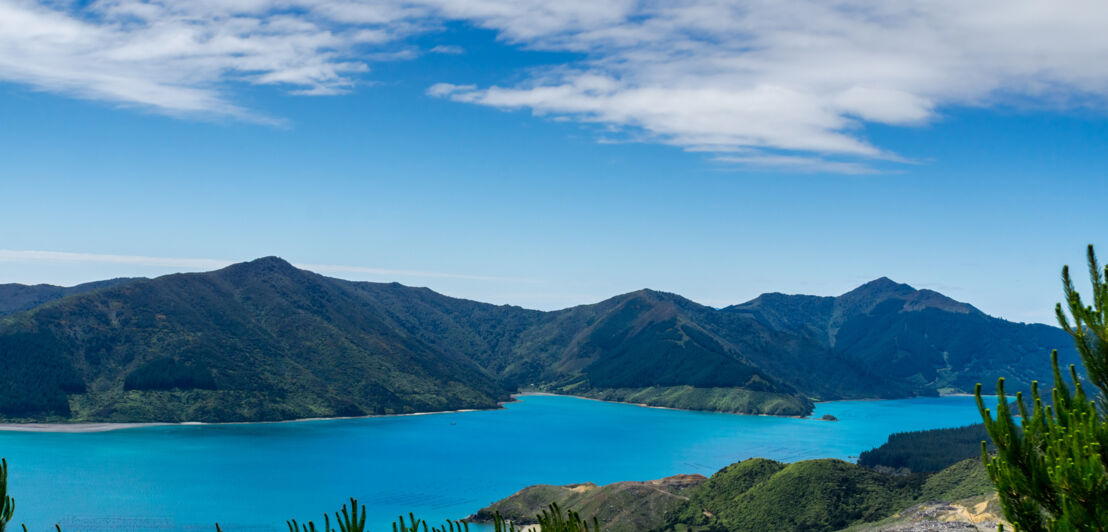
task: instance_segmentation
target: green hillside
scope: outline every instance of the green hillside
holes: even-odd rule
[[[618,532],[664,531],[673,532],[755,532],[770,530],[796,530],[827,532],[856,527],[867,528],[874,523],[900,519],[899,514],[913,514],[922,505],[934,510],[954,501],[971,501],[975,507],[995,491],[979,458],[962,461],[933,474],[893,475],[837,460],[809,460],[788,464],[756,457],[730,465],[706,479],[698,475],[682,475],[649,482],[621,482],[603,486],[586,483],[563,486],[539,485],[528,487],[479,511],[470,521],[485,522],[496,512],[519,523],[533,522],[535,515],[552,502],[587,517],[596,516],[603,530]]]
[[[465,408],[493,408],[516,390],[536,390],[676,408],[781,415],[808,415],[814,399],[889,398],[967,390],[971,383],[993,381],[1001,372],[1025,380],[1043,375],[1050,348],[1070,345],[1064,332],[1051,327],[1016,324],[992,318],[939,294],[880,279],[837,298],[767,294],[751,302],[718,310],[669,293],[643,290],[552,313],[451,298],[425,288],[338,280],[303,271],[273,256],[207,273],[173,275],[147,280],[121,280],[48,293],[7,285],[0,292],[0,310],[29,305],[29,293],[49,300],[29,310],[0,317],[0,418],[11,420],[124,421],[232,421],[413,412]]]
[[[490,522],[496,513],[514,522],[522,524],[534,523],[537,515],[551,503],[589,517],[595,516],[603,525],[603,530],[610,532],[639,532],[657,527],[660,523],[660,517],[673,510],[686,501],[688,493],[708,479],[700,475],[680,475],[658,480],[641,482],[629,481],[600,486],[590,483],[562,486],[542,485],[530,486],[477,512],[469,522]]]
[[[492,376],[466,357],[440,351],[394,326],[345,283],[294,268],[273,257],[237,265],[211,273],[174,275],[139,281],[59,300],[0,320],[0,357],[6,370],[0,384],[0,414],[9,419],[45,419],[123,421],[235,421],[398,413],[465,408],[493,408],[508,395]]]
[[[66,287],[45,284],[33,285],[13,284],[0,284],[0,315],[4,315],[29,310],[40,305],[69,296],[122,284],[137,280],[133,278],[119,278],[109,280],[97,281]]]
[[[784,464],[763,459],[751,459],[722,469],[691,495],[688,502],[666,518],[668,528],[675,530],[699,527],[711,530],[743,531],[786,530],[830,531],[838,530],[859,522],[875,521],[907,506],[918,497],[921,481],[920,477],[898,477],[879,473],[849,463],[831,459],[803,461],[790,464]]]
[[[722,312],[746,316],[774,329],[790,333],[816,343],[829,353],[862,367],[874,368],[884,376],[881,380],[906,387],[911,394],[926,394],[938,391],[970,393],[978,382],[984,383],[984,393],[992,393],[998,377],[1005,376],[1009,388],[1028,389],[1031,381],[1050,377],[1050,351],[1059,348],[1064,363],[1076,362],[1077,358],[1066,334],[1060,329],[1044,325],[1015,323],[989,316],[970,305],[956,301],[931,290],[919,290],[881,277],[839,297],[822,297],[767,294],[746,303],[726,308]]]

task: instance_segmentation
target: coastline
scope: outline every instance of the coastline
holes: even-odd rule
[[[585,400],[655,409],[691,412],[700,412],[747,416],[792,418],[797,419],[815,418],[811,416],[792,416],[686,409],[637,403],[607,400],[583,396],[534,391],[511,393],[509,401],[499,402],[496,408],[482,409],[466,409],[379,415],[323,417],[316,417],[271,421],[198,422],[110,422],[40,423],[0,423],[0,432],[62,433],[67,434],[95,433],[140,428],[167,426],[237,425],[246,424],[293,423],[305,422],[378,418],[382,418],[447,414],[497,410],[502,409],[506,404],[516,402],[520,397],[543,396],[568,397]],[[943,394],[938,397],[973,397],[973,394]],[[852,399],[845,401],[878,401],[882,398]],[[841,401],[816,401],[815,404]]]
[[[496,410],[501,409],[508,403],[516,402],[520,397],[535,396],[545,396],[566,397],[607,403],[629,405],[646,408],[692,412],[702,412],[752,416],[803,418],[799,416],[772,416],[768,414],[749,414],[730,412],[685,409],[628,402],[613,401],[581,396],[537,391],[510,394],[510,401],[499,402],[497,408],[483,409],[466,409],[398,414],[354,416],[320,417],[301,418],[273,421],[196,422],[116,422],[36,423],[0,423],[0,432],[62,433],[67,434],[95,433],[140,428],[167,426],[239,425],[245,424],[295,423],[304,422],[357,419],[400,417],[460,413]]]
[[[140,428],[167,426],[171,427],[182,426],[214,426],[256,424],[296,423],[305,422],[417,416],[485,411],[501,409],[506,402],[500,402],[497,408],[483,409],[466,409],[398,414],[299,418],[294,419],[270,421],[199,422],[90,422],[62,423],[0,423],[0,432],[70,433],[71,434],[104,432]]]
[[[799,419],[803,419],[811,417],[811,415],[807,416],[774,415],[772,414],[755,414],[736,412],[730,412],[714,410],[701,410],[651,405],[643,403],[637,403],[607,400],[583,396],[545,392],[523,392],[510,395],[513,399],[518,397],[531,396],[546,396],[567,397],[600,402],[616,404],[629,405],[646,408],[689,412],[710,413],[762,417],[775,417]]]

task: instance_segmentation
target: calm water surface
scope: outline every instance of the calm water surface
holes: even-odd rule
[[[17,500],[16,521],[26,522],[32,531],[50,529],[59,520],[67,532],[109,530],[213,530],[217,520],[226,531],[287,531],[284,519],[321,519],[322,511],[336,509],[351,495],[367,505],[371,531],[389,531],[396,514],[409,511],[434,520],[463,517],[528,485],[653,479],[680,473],[710,474],[726,465],[752,456],[787,461],[827,457],[849,459],[884,442],[891,432],[959,426],[980,421],[972,397],[924,398],[882,401],[843,401],[818,404],[813,420],[676,411],[563,397],[527,396],[501,410],[415,416],[261,424],[155,427],[86,434],[0,432],[0,452],[10,463],[10,490]],[[818,420],[824,413],[839,417],[838,423]]]

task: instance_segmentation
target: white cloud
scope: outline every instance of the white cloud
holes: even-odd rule
[[[214,269],[224,267],[232,263],[231,261],[203,258],[180,258],[84,253],[31,250],[8,250],[0,249],[0,262],[49,263],[81,263],[116,264],[173,268],[196,269]]]
[[[136,0],[97,0],[86,5],[63,3],[36,3],[23,0],[0,0],[0,78],[79,97],[144,107],[170,114],[196,116],[228,116],[245,120],[273,121],[233,102],[230,84],[284,85],[299,94],[336,94],[351,91],[358,76],[369,68],[360,56],[418,30],[404,19],[411,13],[386,1],[366,8],[380,15],[375,18],[343,8],[343,2],[288,2],[281,0],[212,1]]]
[[[12,250],[0,249],[0,263],[75,264],[96,264],[125,265],[188,270],[211,270],[226,267],[236,262],[231,260],[207,258],[157,257],[149,256],[65,252],[32,250]],[[356,274],[378,276],[385,278],[452,279],[520,283],[536,283],[536,280],[506,277],[474,275],[420,270],[389,269],[346,265],[312,264],[294,264],[299,268],[319,273],[330,274]]]
[[[480,24],[498,29],[505,39],[538,49],[582,52],[584,60],[538,73],[521,84],[477,88],[439,84],[429,94],[459,101],[506,109],[529,109],[536,114],[598,123],[692,150],[724,152],[742,151],[759,153],[730,159],[737,164],[792,167],[806,171],[869,171],[865,161],[901,159],[866,140],[862,127],[867,123],[907,126],[929,123],[943,106],[986,106],[1018,100],[1061,106],[1077,100],[1103,105],[1108,94],[1108,3],[1086,0],[983,0],[968,2],[957,0],[763,0],[743,1],[687,0],[625,4],[587,19],[562,16],[544,32],[501,13],[477,18]],[[829,162],[820,156],[851,157],[850,163]]]
[[[438,45],[433,47],[429,51],[433,53],[451,55],[457,55],[464,54],[465,50],[461,46],[453,45]]]
[[[319,273],[342,274],[362,274],[387,277],[454,279],[518,283],[537,283],[538,281],[530,279],[506,277],[463,274],[417,270],[388,269],[357,266],[321,264],[297,264],[296,267]]]
[[[864,125],[871,123],[905,127],[929,123],[947,106],[991,106],[1015,101],[1049,106],[1103,105],[1108,97],[1108,4],[1100,0],[744,0],[609,0],[135,0],[97,0],[87,3],[0,0],[0,78],[78,97],[135,105],[173,114],[273,120],[239,105],[233,95],[235,83],[277,85],[299,94],[339,94],[356,89],[374,61],[416,57],[404,39],[441,28],[446,21],[458,20],[495,31],[506,44],[532,49],[576,52],[579,60],[528,74],[524,82],[476,87],[467,79],[444,80],[427,91],[433,96],[504,109],[525,109],[542,116],[593,123],[628,134],[693,150],[744,153],[735,163],[786,166],[789,160],[812,169],[812,161],[849,160],[845,170],[899,157],[866,139]],[[450,54],[461,49],[442,45],[430,51]]]
[[[746,168],[768,170],[784,170],[792,172],[809,173],[858,174],[871,174],[877,172],[872,168],[859,162],[832,160],[816,157],[759,154],[755,153],[750,155],[728,155],[715,157],[714,160],[719,162],[736,164]]]

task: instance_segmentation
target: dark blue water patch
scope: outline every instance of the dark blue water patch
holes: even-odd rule
[[[431,519],[461,518],[528,485],[655,479],[679,473],[710,474],[733,462],[756,456],[788,461],[828,457],[852,460],[862,451],[881,444],[893,432],[965,425],[980,421],[972,397],[923,398],[885,401],[846,401],[819,404],[812,418],[804,419],[678,411],[554,396],[527,396],[501,410],[412,416],[257,424],[166,426],[80,434],[0,432],[0,454],[10,460],[10,491],[18,500],[16,519],[34,530],[48,530],[57,521],[67,530],[214,530],[213,523],[220,522],[226,531],[286,531],[285,519],[318,519],[353,495],[368,507],[370,531],[391,531],[391,521],[404,512]],[[840,422],[818,420],[824,414],[834,415]]]

